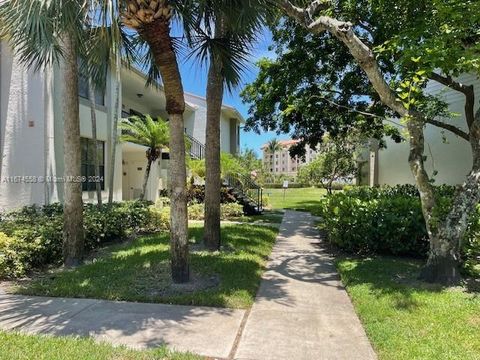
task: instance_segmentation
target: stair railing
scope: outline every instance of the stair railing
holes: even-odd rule
[[[202,160],[205,156],[205,145],[203,144],[192,136],[188,134],[185,134],[185,135],[189,142],[190,150],[189,148],[190,155],[193,159]]]
[[[256,206],[258,212],[263,212],[263,188],[254,181],[248,176],[238,173],[233,173],[225,176],[224,181],[225,184],[240,193]]]

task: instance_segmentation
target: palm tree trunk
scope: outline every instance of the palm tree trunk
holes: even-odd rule
[[[90,77],[88,80],[89,87],[90,107],[91,114],[92,132],[92,139],[95,145],[94,164],[94,172],[97,200],[98,207],[102,207],[102,201],[101,184],[99,180],[100,176],[99,163],[97,153],[97,133],[96,114],[95,91],[92,79]]]
[[[84,249],[83,210],[82,194],[81,171],[81,154],[80,131],[78,90],[78,70],[76,46],[72,35],[68,34],[65,38],[65,66],[64,77],[65,91],[63,115],[64,119],[64,215],[63,242],[63,254],[65,266],[74,266],[80,264],[83,259]]]
[[[113,113],[112,130],[112,137],[111,141],[112,147],[110,159],[109,184],[109,191],[108,202],[110,205],[113,201],[115,170],[116,155],[118,142],[118,122],[119,118],[120,98],[121,72],[121,56],[117,49],[115,65],[115,104]]]
[[[189,281],[189,258],[188,235],[187,200],[186,187],[186,152],[184,132],[184,122],[183,115],[185,108],[184,94],[177,60],[170,34],[169,21],[156,21],[143,27],[140,34],[149,45],[162,78],[166,99],[166,110],[169,116],[170,138],[170,156],[171,200],[170,230],[171,264],[172,278],[174,282],[181,283]]]
[[[204,241],[205,246],[208,250],[215,251],[220,249],[221,241],[220,213],[221,191],[220,141],[220,132],[221,110],[223,97],[224,83],[221,66],[216,61],[211,61],[209,69],[206,98],[207,106],[206,131],[206,150],[205,165],[206,169],[205,200]]]
[[[144,179],[142,187],[142,192],[139,200],[143,201],[145,197],[147,184],[148,184],[149,175],[150,175],[152,161],[150,157],[149,156],[147,163],[146,171],[145,172]]]

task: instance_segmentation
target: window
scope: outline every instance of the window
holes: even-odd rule
[[[89,99],[89,94],[88,79],[84,76],[80,74],[79,77],[79,96],[86,99]],[[96,105],[99,105],[104,106],[105,104],[105,90],[98,87],[95,90],[95,101]]]
[[[105,188],[104,178],[105,172],[105,141],[97,141],[96,147],[92,139],[85,138],[81,138],[81,146],[82,150],[81,163],[81,174],[86,180],[82,184],[82,191],[95,191],[96,187],[96,180],[100,181],[101,189],[104,190]],[[99,179],[95,179],[94,157],[97,156],[99,165]]]
[[[89,92],[88,77],[81,72],[82,63],[79,59],[78,64],[80,72],[78,78],[78,86],[79,96],[86,99],[89,99]],[[106,84],[103,84],[103,86],[98,86],[95,90],[95,101],[96,105],[105,106],[105,92]],[[106,73],[106,67],[105,69],[105,75]],[[103,80],[106,82],[106,79]]]

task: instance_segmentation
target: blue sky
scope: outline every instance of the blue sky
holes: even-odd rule
[[[226,92],[224,98],[224,103],[233,106],[238,109],[241,114],[246,118],[248,110],[248,105],[243,104],[239,95],[245,84],[253,81],[256,77],[258,70],[254,64],[259,59],[263,57],[275,57],[274,53],[268,50],[268,47],[272,41],[270,31],[264,30],[257,43],[254,48],[251,64],[243,76],[243,84],[238,89],[234,89],[231,94]],[[189,61],[181,64],[182,79],[185,91],[205,97],[206,87],[207,70],[205,66],[200,66],[197,62]],[[260,157],[261,154],[260,149],[261,145],[275,137],[279,139],[287,139],[289,135],[278,135],[274,132],[265,132],[259,135],[252,132],[245,132],[243,131],[241,135],[241,149],[251,148],[255,150]]]

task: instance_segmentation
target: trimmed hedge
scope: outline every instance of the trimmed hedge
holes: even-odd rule
[[[380,254],[403,255],[425,258],[428,254],[429,244],[418,192],[414,185],[400,185],[402,186],[373,188],[365,187],[349,187],[343,192],[326,196],[321,203],[322,226],[326,231],[330,242],[334,245],[347,252],[359,254]],[[470,224],[461,248],[464,270],[469,276],[480,277],[480,204],[476,212],[471,216]],[[436,210],[437,215],[441,218],[447,213],[450,207],[455,189],[453,186],[442,185],[434,188],[439,205]]]
[[[7,213],[0,220],[0,278],[24,276],[30,270],[48,265],[57,265],[61,263],[62,259],[63,225],[63,210],[60,203],[41,207],[37,206],[31,206],[25,207],[18,211]],[[110,242],[120,240],[133,233],[141,231],[155,231],[168,228],[168,217],[162,217],[162,212],[147,202],[134,201],[103,205],[101,209],[92,204],[84,204],[85,249],[89,251]]]
[[[371,254],[376,253],[424,257],[428,250],[428,240],[420,205],[420,199],[412,196],[396,195],[385,195],[380,192],[376,194],[371,193],[364,197],[364,192],[359,193],[355,191],[346,191],[328,196],[321,202],[321,215],[323,219],[322,225],[328,233],[328,238],[331,243],[348,252],[363,254]]]

